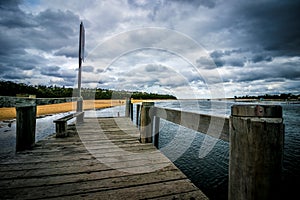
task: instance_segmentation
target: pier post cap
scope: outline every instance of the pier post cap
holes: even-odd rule
[[[142,106],[146,107],[150,107],[154,106],[154,102],[142,102]]]
[[[263,105],[241,104],[236,104],[238,105],[233,105],[231,108],[231,116],[244,117],[258,117],[277,118],[282,118],[282,107],[279,105]]]

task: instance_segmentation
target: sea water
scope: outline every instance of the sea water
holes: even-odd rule
[[[215,142],[209,143],[214,145],[210,150],[205,157],[198,157],[205,148],[201,148],[201,146],[205,145],[205,141],[208,136],[180,126],[161,119],[160,129],[159,148],[162,149],[166,147],[179,134],[183,134],[184,141],[190,144],[189,148],[184,153],[180,152],[182,154],[178,159],[174,161],[175,165],[183,171],[190,179],[198,187],[211,199],[227,199],[228,185],[229,150],[229,143],[221,140],[215,139]],[[281,187],[281,195],[280,199],[289,199],[297,195],[300,182],[300,104],[288,104],[277,102],[265,102],[269,104],[280,104],[283,109],[283,115],[285,127],[284,149],[283,166],[283,173]],[[231,106],[236,102],[224,101],[205,101],[184,100],[178,101],[156,103],[156,106],[206,114],[229,116]],[[168,157],[175,157],[172,155],[164,154]],[[169,150],[163,152],[169,152],[172,154]],[[214,140],[212,137],[210,140]]]

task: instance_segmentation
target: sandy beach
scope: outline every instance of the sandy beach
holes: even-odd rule
[[[76,109],[76,102],[68,102],[66,103],[43,105],[37,106],[37,116],[59,113],[71,111],[75,111]],[[85,100],[83,106],[84,110],[106,108],[125,104],[125,100],[121,99],[123,100]],[[14,107],[9,107],[11,108],[0,108],[0,120],[7,120],[16,118],[16,111]],[[136,100],[132,102],[139,102]]]

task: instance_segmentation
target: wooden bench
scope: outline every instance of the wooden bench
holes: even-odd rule
[[[67,128],[67,121],[71,120],[72,118],[76,117],[77,119],[76,123],[81,123],[83,122],[84,112],[76,112],[63,117],[53,121],[56,125],[56,137],[61,137],[66,136]]]

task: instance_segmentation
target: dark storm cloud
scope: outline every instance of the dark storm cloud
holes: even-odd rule
[[[195,6],[196,7],[202,6],[208,8],[214,8],[216,5],[217,0],[188,0],[190,1],[182,0],[175,0],[175,1],[186,4],[191,4]]]
[[[263,80],[269,82],[282,79],[285,80],[300,80],[300,69],[298,64],[293,63],[285,62],[287,63],[274,64],[270,64],[265,66],[255,65],[244,68],[237,68],[231,73],[227,75],[222,76],[224,81],[226,82],[230,81],[239,82],[250,82],[259,80]]]
[[[104,71],[104,69],[98,69],[97,68],[96,73],[103,73]]]
[[[245,49],[239,48],[239,49],[223,50],[214,50],[214,51],[210,53],[210,56],[214,59],[220,58],[225,56],[229,56],[233,54],[240,54],[242,53],[250,51],[248,50],[250,49]]]
[[[23,53],[23,48],[36,48],[47,51],[48,50],[58,49],[70,44],[76,40],[77,43],[77,32],[79,17],[70,11],[59,11],[61,10],[53,11],[48,9],[36,15],[28,14],[19,9],[18,5],[19,1],[12,1],[11,3],[4,3],[1,0],[0,9],[1,13],[0,17],[1,37],[1,44],[3,48],[1,53],[10,52],[14,52]],[[3,1],[7,2],[11,1]]]
[[[223,57],[225,55],[230,55],[230,51],[226,51],[216,50],[211,53],[210,52],[210,56],[214,59],[217,59]]]
[[[37,48],[46,51],[56,49],[70,44],[70,41],[77,36],[76,28],[79,21],[79,17],[68,11],[63,12],[59,10],[57,11],[46,10],[36,15],[28,14],[19,9],[18,5],[18,1],[12,1],[12,3],[3,3],[2,0],[1,7],[0,26],[1,30],[0,34],[1,38],[0,41],[2,47],[0,51],[1,55],[15,53],[24,54],[24,48]]]
[[[71,78],[75,78],[76,74],[76,72],[75,71],[71,72],[73,71],[62,70],[61,67],[55,66],[46,66],[41,69],[41,74],[44,75],[53,77],[64,78],[66,79]]]
[[[23,71],[19,71],[19,73],[15,68],[11,66],[8,66],[1,64],[0,65],[1,72],[0,77],[2,79],[14,79],[18,78],[22,79],[23,73]]]
[[[220,50],[216,50],[210,53],[210,56],[214,62],[217,67],[228,66],[239,67],[243,67],[247,59],[241,55],[249,50],[238,49],[234,49],[232,50],[226,50],[222,51]]]
[[[243,67],[247,62],[257,63],[264,62],[272,62],[273,60],[272,52],[268,51],[260,50],[253,50],[251,51],[247,49],[235,49],[231,50],[226,50],[222,51],[220,50],[216,50],[210,53],[210,56],[218,67],[227,66],[239,67]]]
[[[219,59],[212,60],[214,59],[206,57],[201,57],[196,60],[197,68],[204,69],[213,69],[224,65],[224,63]],[[218,62],[219,61],[221,62]]]
[[[215,7],[216,5],[217,0],[191,0],[187,1],[183,0],[172,0],[174,1],[166,0],[147,1],[131,0],[127,0],[128,5],[133,9],[135,10],[137,9],[141,9],[148,12],[148,13],[147,17],[152,21],[168,21],[173,19],[173,20],[180,16],[180,18],[184,18],[188,15],[190,15],[189,10],[183,11],[179,11],[184,7],[196,11],[198,7],[202,7],[211,9]]]
[[[208,8],[214,8],[216,5],[217,0],[187,0],[189,1],[183,0],[177,0],[169,1],[171,0],[162,1],[164,0],[150,1],[146,1],[132,0],[128,0],[128,4],[137,8],[150,9],[158,9],[161,5],[170,3],[175,2],[182,4],[191,5],[195,7],[196,8],[200,6],[202,6]]]
[[[271,82],[269,83],[278,82],[283,82],[287,80],[284,78],[269,78],[263,81],[267,82],[265,83]]]
[[[36,15],[36,20],[40,26],[46,28],[46,30],[44,33],[44,37],[52,36],[50,37],[53,38],[60,38],[61,40],[66,39],[68,39],[78,34],[77,30],[79,19],[79,17],[75,15],[70,11],[63,11],[59,10],[55,11],[48,9]]]
[[[64,47],[58,50],[58,51],[53,54],[56,56],[64,56],[68,58],[77,58],[78,56],[78,50],[76,48],[72,47]]]
[[[25,72],[28,71],[35,69],[35,66],[30,65],[22,66],[21,67],[16,65],[7,66],[2,64],[0,64],[1,73],[0,74],[0,79],[11,79],[15,80],[19,79],[24,80],[26,78],[33,78],[34,76],[35,75],[30,75]],[[22,70],[19,69],[22,67]]]
[[[38,28],[28,31],[27,36],[31,43],[32,47],[46,51],[59,49],[64,48],[71,45],[73,46],[78,43],[78,32],[77,28],[80,21],[78,16],[69,11],[64,11],[64,12],[60,10],[54,11],[48,9],[44,11],[39,13],[35,18],[36,22],[39,24]]]
[[[48,61],[40,54],[32,54],[26,51],[26,49],[35,49],[35,51],[44,51],[48,53],[55,49],[58,56],[61,55],[68,57],[73,56],[71,51],[67,52],[69,46],[77,43],[77,32],[79,17],[70,11],[51,10],[47,9],[35,15],[28,13],[26,13],[19,8],[20,1],[16,1],[0,1],[0,42],[1,46],[0,51],[1,77],[7,79],[23,79],[28,77],[23,71],[36,69],[40,66],[49,65]],[[63,75],[57,68],[49,67],[47,68],[41,67],[41,74],[50,76],[65,77],[74,77],[67,74]]]
[[[47,73],[48,72],[56,72],[60,70],[60,67],[56,66],[46,66],[45,68],[44,66],[42,70]]]
[[[221,67],[225,65],[225,61],[221,59],[214,59],[214,62],[217,67]]]
[[[237,19],[235,29],[238,30],[242,30],[248,37],[248,41],[253,43],[255,45],[261,45],[264,50],[273,51],[278,54],[293,55],[300,55],[300,11],[300,0],[274,1],[268,0],[266,1],[248,1],[241,4],[237,2],[232,17]]]
[[[149,72],[154,72],[159,73],[168,71],[168,68],[162,65],[150,64],[149,64],[145,67],[145,71],[146,73]]]
[[[243,67],[245,63],[245,59],[244,61],[242,57],[242,59],[240,58],[233,58],[225,62],[230,66],[237,67]]]
[[[35,58],[30,56],[19,56],[17,60],[15,57],[8,57],[6,54],[5,56],[1,55],[0,58],[0,68],[1,72],[0,74],[0,78],[5,79],[18,79],[31,78],[34,76],[29,76],[24,72],[34,70],[38,67],[36,67],[37,62],[35,62]]]
[[[94,67],[92,66],[83,66],[82,69],[83,72],[94,72]]]
[[[2,76],[2,78],[6,79],[19,80],[23,80],[27,78],[32,78],[34,77],[25,74],[21,72],[22,73],[14,73],[10,72],[8,73],[4,73]]]
[[[155,20],[157,12],[160,8],[160,7],[163,3],[162,1],[158,1],[152,2],[154,1],[149,1],[141,2],[137,0],[129,0],[127,1],[130,6],[136,9],[137,8],[146,9],[144,10],[149,10],[149,12],[148,16],[151,20]]]
[[[274,59],[270,56],[268,55],[257,54],[259,55],[254,55],[252,59],[252,62],[255,63],[262,62],[263,61],[270,62]]]
[[[286,66],[279,68],[274,72],[273,71],[274,77],[280,78],[284,78],[292,80],[296,80],[300,81],[300,70],[299,66],[300,63],[297,64],[299,65],[296,65],[293,63],[286,63]]]
[[[60,67],[56,66],[45,66],[47,67],[43,67],[42,71],[41,69],[41,74],[44,75],[56,77],[56,76],[58,77],[62,76],[61,75],[60,71],[59,73]]]
[[[33,16],[29,14],[26,14],[20,10],[18,6],[21,1],[13,0],[9,0],[11,1],[1,1],[0,4],[1,15],[0,16],[0,26],[4,26],[10,28],[24,28],[37,26],[33,19]]]
[[[14,54],[15,55],[20,55],[25,54],[24,48],[26,47],[27,43],[23,38],[18,38],[14,36],[14,34],[9,31],[4,30],[7,28],[0,26],[0,42],[1,46],[0,51],[0,55],[2,55],[6,56]]]

